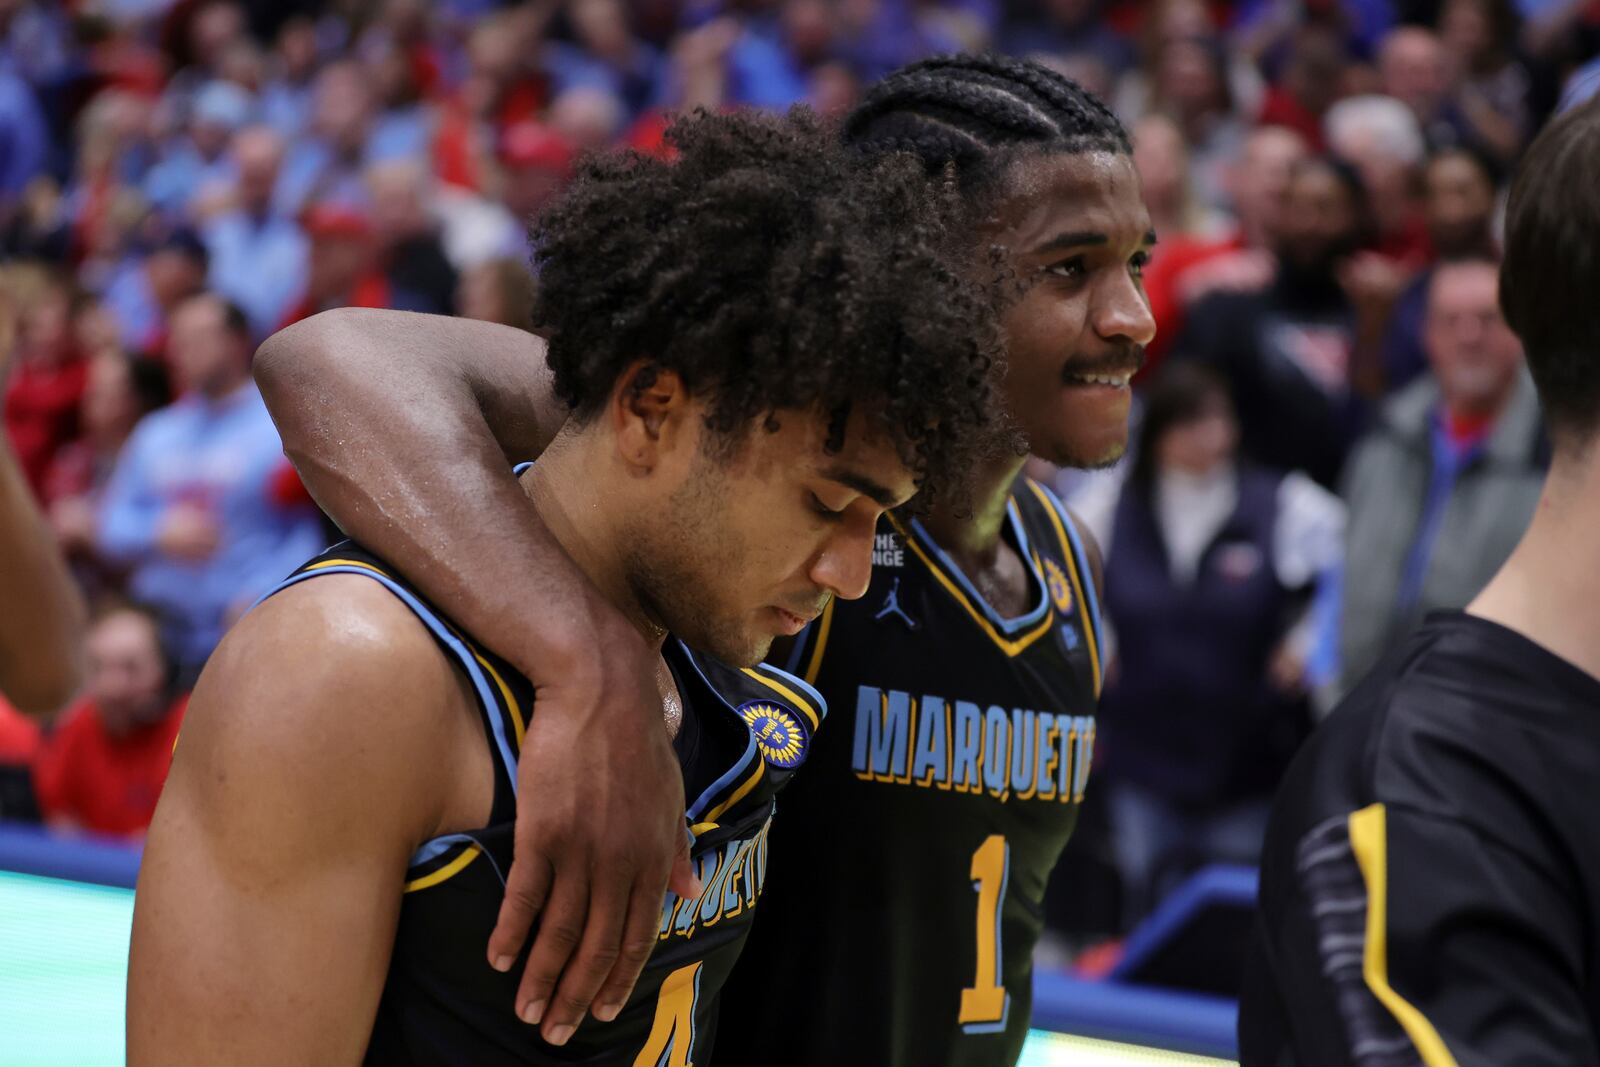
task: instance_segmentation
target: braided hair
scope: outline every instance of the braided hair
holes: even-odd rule
[[[952,168],[963,192],[972,197],[993,185],[1019,153],[1032,149],[1073,154],[1100,151],[1132,155],[1131,140],[1120,122],[1105,104],[1073,81],[1037,63],[1003,56],[963,54],[931,58],[905,66],[876,84],[844,122],[844,142],[862,151],[908,151],[920,157],[931,174]]]

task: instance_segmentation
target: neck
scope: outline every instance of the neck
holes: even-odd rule
[[[993,562],[998,553],[1011,487],[1026,462],[1026,457],[1005,455],[986,462],[974,477],[969,500],[941,502],[928,517],[924,525],[932,538],[966,570],[975,570]]]
[[[1591,444],[1588,454],[1557,453],[1532,521],[1521,542],[1499,572],[1468,607],[1468,611],[1516,631],[1600,679],[1600,568],[1592,565],[1595,555],[1594,531],[1600,522],[1600,455]]]
[[[650,644],[659,648],[666,636],[666,628],[646,609],[628,577],[628,569],[619,548],[627,543],[618,518],[622,504],[616,493],[599,488],[613,484],[605,460],[583,432],[570,429],[563,430],[534,466],[523,474],[521,482],[543,524],[577,566],[610,604],[617,608]]]
[[[1491,421],[1497,418],[1504,409],[1511,393],[1509,388],[1487,397],[1445,397],[1445,409],[1447,417],[1455,423],[1467,423]]]

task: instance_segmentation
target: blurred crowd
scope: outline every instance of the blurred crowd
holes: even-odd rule
[[[1600,0],[488,0],[0,0],[0,374],[7,436],[96,609],[87,693],[41,731],[0,707],[0,815],[137,835],[150,815],[189,683],[230,622],[331,534],[289,466],[248,372],[254,346],[275,329],[339,306],[403,308],[526,325],[532,291],[524,222],[561,189],[580,153],[617,143],[656,153],[672,111],[804,103],[837,116],[888,70],[936,51],[1000,50],[1052,65],[1104,97],[1127,123],[1160,244],[1144,280],[1160,331],[1141,379],[1134,456],[1111,473],[1047,472],[1098,537],[1106,558],[1105,610],[1117,649],[1101,719],[1098,806],[1072,856],[1115,872],[1123,901],[1106,928],[1132,921],[1182,872],[1204,861],[1253,859],[1272,787],[1308,726],[1426,611],[1462,606],[1508,553],[1534,507],[1546,449],[1520,351],[1496,306],[1497,215],[1519,153],[1543,120],[1600,89]]]

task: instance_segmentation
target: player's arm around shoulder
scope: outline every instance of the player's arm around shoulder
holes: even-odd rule
[[[361,1061],[388,964],[408,856],[447,817],[446,762],[459,749],[456,717],[439,715],[439,704],[461,699],[451,668],[404,606],[373,581],[332,574],[282,592],[249,614],[224,641],[195,688],[169,777],[147,841],[136,897],[128,989],[128,1063],[133,1067],[187,1063],[220,1065],[355,1064]]]

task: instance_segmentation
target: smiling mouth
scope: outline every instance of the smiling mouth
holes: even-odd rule
[[[1066,385],[1079,387],[1088,386],[1097,386],[1115,388],[1127,388],[1133,375],[1133,370],[1115,373],[1105,374],[1083,374],[1065,373],[1064,380]]]

